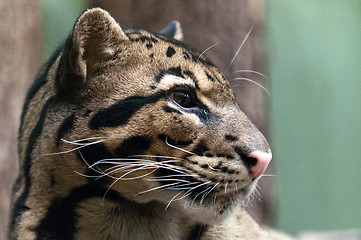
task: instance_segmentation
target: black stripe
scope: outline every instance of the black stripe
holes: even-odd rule
[[[180,67],[173,67],[166,70],[162,70],[159,74],[158,73],[155,77],[157,83],[159,83],[164,76],[167,75],[173,75],[175,76],[184,78],[184,74],[183,76],[182,71]]]
[[[74,126],[75,114],[71,114],[73,115],[68,116],[63,122],[59,128],[57,132],[56,147],[59,147],[61,140],[64,136],[64,135],[68,133],[72,130]]]
[[[150,137],[146,136],[134,136],[127,139],[126,139],[116,148],[115,153],[118,158],[127,158],[128,156],[135,155],[139,155],[144,154],[151,144],[152,140]]]
[[[133,115],[141,108],[146,105],[158,102],[161,98],[165,97],[165,92],[159,92],[152,95],[144,97],[142,96],[132,96],[118,102],[105,109],[101,110],[93,116],[89,123],[89,127],[93,130],[97,130],[103,127],[115,127],[120,126],[126,124]]]
[[[22,111],[20,127],[20,131],[22,129],[24,118],[25,115],[28,110],[28,107],[34,96],[47,81],[46,79],[49,71],[51,67],[52,67],[63,48],[63,44],[61,44],[58,48],[44,65],[41,70],[38,74],[34,82],[28,91],[24,103]]]
[[[93,165],[95,163],[100,160],[107,159],[112,159],[115,157],[114,156],[103,143],[98,143],[96,144],[82,145],[78,145],[79,148],[77,152],[77,156],[80,161],[85,163],[89,165]],[[99,165],[98,165],[93,168],[87,168],[87,173],[86,171],[85,175],[90,176],[98,176],[101,174],[95,170],[93,169],[105,170],[114,165],[108,164],[101,164]],[[108,183],[112,180],[111,179],[107,177],[103,177],[96,180],[97,181],[92,181],[95,179],[91,178],[86,178],[90,184],[91,183],[101,186]],[[86,141],[82,141],[81,144],[86,144],[91,142]]]
[[[40,135],[41,135],[48,110],[52,103],[54,97],[50,97],[44,105],[42,110],[38,121],[36,125],[32,131],[28,140],[28,143],[24,160],[22,164],[20,172],[19,179],[24,179],[24,183],[25,187],[23,192],[16,200],[14,204],[13,210],[11,214],[10,233],[14,230],[17,218],[25,211],[29,209],[25,205],[25,203],[29,194],[31,186],[31,180],[30,173],[32,162],[32,158],[31,156],[36,143]],[[16,182],[19,184],[22,182],[20,180]]]
[[[190,232],[187,238],[185,239],[190,240],[200,240],[204,232],[207,230],[208,226],[209,225],[205,225],[198,223],[193,226],[192,227]]]
[[[41,220],[39,225],[34,229],[37,234],[36,239],[51,239],[58,240],[69,239],[73,239],[76,233],[77,229],[77,221],[80,216],[76,213],[76,209],[80,203],[87,199],[92,198],[104,198],[113,202],[118,203],[126,201],[130,201],[119,195],[116,191],[105,188],[100,188],[90,184],[80,187],[76,188],[70,193],[68,197],[64,198],[58,198],[53,200],[49,208],[45,217]],[[132,205],[136,203],[131,202]]]

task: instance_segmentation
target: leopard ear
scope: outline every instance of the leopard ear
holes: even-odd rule
[[[119,49],[122,42],[129,40],[117,22],[112,18],[108,12],[99,8],[94,8],[86,11],[80,16],[74,25],[73,29],[65,43],[61,58],[57,72],[57,87],[59,91],[65,93],[69,91],[74,90],[84,85],[89,74],[104,60],[111,58]]]
[[[164,35],[170,38],[173,38],[177,40],[182,41],[183,39],[183,35],[181,27],[179,22],[177,21],[172,21],[163,29],[159,31],[159,33]]]

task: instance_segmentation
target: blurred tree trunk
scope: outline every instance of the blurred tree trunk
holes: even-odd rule
[[[98,0],[90,2],[95,6],[99,6],[109,11],[123,26],[140,26],[153,31],[157,31],[161,29],[172,20],[178,20],[182,26],[185,42],[201,51],[217,43],[220,43],[208,50],[206,54],[230,80],[241,108],[264,134],[266,129],[264,98],[264,91],[255,84],[243,79],[236,80],[235,78],[249,78],[263,85],[265,79],[260,75],[253,72],[234,72],[240,70],[250,70],[263,72],[263,61],[264,57],[263,44],[263,32],[264,8],[262,0],[225,0],[221,1],[189,0]],[[261,179],[260,184],[262,188],[261,193],[262,202],[257,199],[250,204],[249,212],[260,222],[264,223],[268,222],[271,212],[270,201],[270,183]],[[251,28],[252,31],[239,53],[231,65],[232,60]]]
[[[40,2],[37,0],[26,1],[0,0],[0,51],[1,55],[0,62],[0,121],[1,125],[0,130],[0,239],[6,239],[7,228],[12,185],[18,173],[17,138],[22,103],[25,96],[26,90],[32,81],[41,62],[41,36],[40,31],[41,27]]]

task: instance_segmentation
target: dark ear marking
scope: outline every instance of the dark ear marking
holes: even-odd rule
[[[179,22],[177,21],[172,21],[163,29],[159,31],[159,33],[166,36],[170,38],[173,38],[177,40],[182,41],[183,39],[183,35],[181,27]]]

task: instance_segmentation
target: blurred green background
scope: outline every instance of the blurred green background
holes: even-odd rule
[[[272,0],[266,2],[266,29],[269,70],[268,74],[271,93],[269,108],[270,122],[270,138],[277,169],[276,174],[278,203],[274,226],[289,232],[298,232],[304,230],[323,230],[357,228],[361,228],[361,75],[361,0],[342,1],[330,0],[326,1],[304,0]],[[43,0],[45,23],[44,27],[45,57],[48,57],[70,30],[76,18],[85,7],[86,0]]]
[[[361,82],[361,0],[338,1],[334,0],[320,1],[309,0],[299,1],[292,0],[282,1],[267,1],[267,28],[271,90],[272,94],[270,108],[272,145],[278,168],[279,192],[279,215],[276,226],[289,231],[298,231],[302,229],[340,229],[361,227]]]

